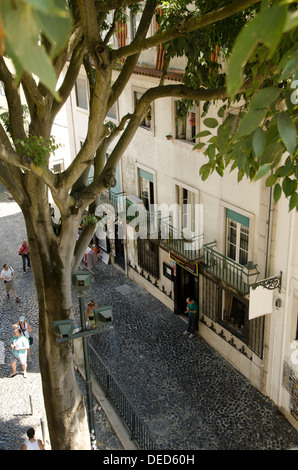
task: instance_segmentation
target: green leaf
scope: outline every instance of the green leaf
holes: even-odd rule
[[[214,118],[205,118],[203,122],[205,126],[210,128],[214,128],[218,126],[218,121]]]
[[[254,131],[253,136],[253,143],[252,141],[254,151],[257,158],[261,153],[262,153],[265,147],[266,141],[266,134],[262,128],[259,127]]]
[[[243,169],[247,161],[247,155],[244,153],[242,153],[238,156],[237,161],[238,169],[241,170]]]
[[[200,132],[194,136],[194,139],[204,137],[212,134],[211,133],[211,132],[207,130],[205,130]]]
[[[284,151],[284,147],[282,146],[280,142],[272,142],[271,144],[267,145],[267,146],[264,151],[260,157],[259,162],[262,165],[266,163],[271,163],[277,158],[282,155]]]
[[[254,181],[255,181],[262,178],[267,174],[270,169],[270,164],[263,164],[258,170],[256,175],[255,176]]]
[[[250,105],[250,109],[261,109],[267,107],[268,107],[277,99],[281,92],[281,90],[277,88],[269,87],[258,91],[255,94],[252,98]]]
[[[270,187],[274,185],[275,184],[277,180],[277,176],[275,174],[271,174],[266,180],[265,185],[266,187]]]
[[[282,190],[280,184],[278,184],[280,183],[276,184],[274,188],[273,195],[275,203],[277,203],[281,196],[282,192]]]
[[[57,79],[55,71],[50,59],[40,40],[41,32],[45,35],[52,45],[51,52],[55,53],[65,45],[70,31],[70,17],[64,0],[46,0],[43,2],[36,0],[14,0],[14,2],[1,2],[1,10],[5,39],[5,50],[7,55],[11,57],[15,65],[16,71],[19,75],[24,71],[36,75],[41,82],[55,95],[58,100],[59,97],[55,91]]]
[[[266,45],[269,50],[268,59],[272,56],[276,49],[281,39],[287,16],[287,6],[276,4],[270,8],[266,9],[252,19],[241,31],[237,38],[231,57],[228,68],[227,89],[230,96],[234,96],[239,89],[242,83],[242,79],[243,67],[256,48],[257,44],[262,43]]]
[[[289,209],[290,211],[296,207],[297,211],[298,209],[298,193],[294,192],[296,193],[292,194],[291,199],[290,197]]]
[[[290,154],[294,154],[295,149],[296,145],[296,131],[295,126],[290,115],[286,110],[278,115],[277,125],[280,137],[285,145],[287,150]]]
[[[287,198],[288,197],[295,191],[297,186],[297,182],[288,177],[285,177],[282,184],[282,188]]]
[[[217,172],[222,178],[224,175],[223,169],[217,166],[216,169]]]
[[[234,136],[234,139],[238,139],[244,136],[251,134],[259,125],[261,121],[265,118],[267,111],[266,109],[263,109],[259,110],[252,110],[247,113],[242,119],[241,121],[238,129]]]
[[[195,144],[193,148],[193,150],[199,150],[203,148],[206,144],[202,142],[198,142],[200,143]]]

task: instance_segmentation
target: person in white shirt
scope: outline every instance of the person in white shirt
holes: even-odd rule
[[[5,287],[6,291],[6,298],[10,300],[10,296],[9,292],[11,289],[13,293],[15,298],[16,302],[20,302],[20,300],[16,293],[16,291],[14,283],[14,270],[5,263],[3,266],[3,270],[2,270],[0,275],[0,279],[4,280]]]
[[[21,450],[45,450],[44,446],[41,440],[39,439],[35,439],[35,432],[34,428],[29,428],[27,432],[28,439],[25,440],[21,447]]]

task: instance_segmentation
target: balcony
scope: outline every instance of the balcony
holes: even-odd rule
[[[184,258],[190,261],[196,261],[203,257],[203,253],[202,249],[203,245],[203,234],[196,234],[188,237],[182,231],[175,228],[169,223],[169,218],[160,220],[161,240],[161,244],[172,251],[180,255]]]
[[[204,269],[211,274],[221,280],[227,285],[231,287],[240,293],[245,295],[249,293],[249,285],[244,282],[242,274],[243,266],[237,263],[231,259],[226,257],[214,249],[216,242],[211,242],[203,246]]]
[[[107,204],[113,207],[116,213],[120,210],[121,210],[122,199],[121,198],[125,196],[125,192],[117,193],[114,192],[110,189],[106,189],[100,194],[99,198],[100,204]]]

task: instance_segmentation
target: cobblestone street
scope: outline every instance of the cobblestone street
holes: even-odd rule
[[[199,336],[191,340],[182,334],[185,329],[185,322],[141,287],[129,279],[113,265],[106,265],[99,261],[93,269],[92,286],[85,300],[94,299],[98,305],[113,305],[114,331],[91,337],[90,343],[101,357],[126,396],[134,406],[137,413],[152,432],[152,436],[157,449],[180,450],[232,449],[243,450],[270,450],[290,449],[298,446],[298,433],[271,402],[251,385],[248,380],[227,362]],[[5,356],[0,368],[0,449],[7,450],[19,449],[29,426],[36,426],[37,435],[42,438],[40,424],[41,419],[45,420],[37,353],[38,347],[38,314],[32,272],[22,274],[22,265],[18,252],[19,245],[26,236],[22,213],[16,213],[9,215],[2,211],[3,191],[0,198],[1,267],[5,261],[15,269],[17,293],[22,301],[18,304],[13,300],[7,301],[4,297],[4,289],[1,282],[0,319],[0,341],[4,343]],[[20,374],[10,380],[9,345],[12,334],[12,323],[16,321],[22,313],[34,329],[34,343],[32,347],[33,362],[29,365],[27,380]],[[121,445],[109,425],[103,411],[95,411],[98,447],[102,449],[121,449]],[[78,315],[78,301],[74,294],[74,303]],[[154,422],[159,425],[154,429]]]

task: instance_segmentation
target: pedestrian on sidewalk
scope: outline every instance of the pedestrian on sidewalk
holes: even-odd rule
[[[86,327],[96,328],[94,313],[95,308],[99,308],[98,307],[93,300],[92,300],[88,302],[86,308]]]
[[[18,322],[12,326],[21,330],[23,335],[26,337],[29,343],[29,348],[27,352],[27,362],[30,363],[32,362],[31,353],[30,349],[32,344],[33,344],[33,339],[32,335],[29,334],[33,332],[33,329],[25,319],[25,316],[20,316]]]
[[[22,244],[20,245],[18,253],[22,256],[23,266],[23,270],[26,274],[26,263],[28,267],[29,268],[31,269],[30,257],[29,252],[29,248],[28,244],[26,240],[23,240]]]
[[[6,298],[10,300],[10,296],[9,292],[11,289],[15,297],[16,302],[20,302],[20,300],[16,293],[16,291],[14,283],[14,271],[12,267],[9,267],[7,263],[6,262],[3,266],[3,270],[1,271],[0,278],[4,280],[5,287],[6,291]]]
[[[185,313],[188,313],[188,326],[187,330],[182,334],[186,335],[189,335],[189,338],[192,338],[195,334],[197,329],[198,311],[198,306],[196,302],[193,298],[186,298],[187,306]]]
[[[35,439],[35,432],[34,428],[29,428],[27,431],[27,433],[28,439],[25,439],[25,440],[21,447],[21,450],[45,450],[44,446],[41,440],[39,439]]]
[[[27,376],[27,352],[29,348],[29,342],[27,338],[23,335],[21,330],[15,327],[13,338],[11,344],[11,359],[10,357],[12,372],[8,377],[12,377],[16,375],[17,371],[16,360],[17,362],[17,358],[21,364],[24,378],[28,377]]]

